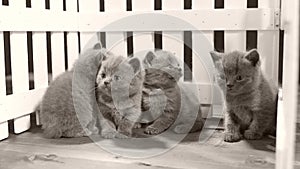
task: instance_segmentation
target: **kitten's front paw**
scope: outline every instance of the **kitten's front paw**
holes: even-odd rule
[[[119,132],[115,135],[116,138],[121,139],[126,139],[130,138],[130,137],[126,135]]]
[[[160,129],[150,125],[151,126],[146,127],[145,131],[144,132],[144,133],[152,135],[156,135],[161,133],[163,130]]]
[[[101,135],[103,138],[110,139],[115,138],[115,136],[119,133],[114,129],[105,129],[101,131]]]
[[[251,130],[246,130],[244,133],[244,135],[245,139],[250,140],[254,140],[261,139],[263,135],[262,133],[255,132]]]
[[[236,142],[241,140],[242,139],[242,135],[241,134],[236,132],[237,133],[225,132],[224,137],[224,141],[227,142]]]

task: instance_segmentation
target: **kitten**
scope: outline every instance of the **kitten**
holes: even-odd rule
[[[154,111],[154,116],[158,117],[153,123],[145,129],[144,133],[153,135],[158,134],[166,130],[172,126],[175,133],[185,133],[199,131],[203,127],[202,115],[199,102],[194,92],[183,82],[179,82],[179,80],[182,76],[182,71],[179,62],[173,54],[167,51],[160,50],[155,52],[148,52],[144,60],[145,74],[143,101],[142,103],[144,111],[149,110],[152,114]],[[151,99],[152,105],[149,103]],[[193,127],[194,121],[195,125]]]
[[[211,54],[213,61],[218,72],[217,81],[222,88],[226,99],[225,125],[225,132],[224,141],[231,142],[239,141],[243,137],[250,140],[262,138],[264,134],[273,133],[276,128],[276,99],[277,89],[272,84],[267,81],[260,68],[260,57],[258,52],[255,48],[245,53],[238,51],[227,53],[220,53],[212,51]]]
[[[78,137],[87,136],[93,134],[98,134],[98,129],[96,126],[94,103],[95,93],[93,92],[96,74],[103,57],[107,54],[104,49],[99,49],[99,45],[97,43],[93,48],[89,49],[83,53],[75,63],[73,69],[63,73],[51,82],[38,106],[36,107],[36,111],[40,113],[40,118],[44,135],[48,138],[73,137]]]
[[[115,56],[113,57],[108,57],[103,60],[102,65],[97,74],[96,83],[96,95],[98,104],[101,114],[99,115],[105,118],[100,117],[102,126],[101,133],[102,137],[107,138],[126,138],[132,136],[132,129],[136,121],[137,121],[141,114],[142,84],[143,86],[144,77],[139,59],[135,58],[131,58],[131,59],[120,56]]]

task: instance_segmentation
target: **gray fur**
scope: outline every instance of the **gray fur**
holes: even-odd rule
[[[216,77],[218,83],[223,90],[226,99],[225,126],[225,133],[224,140],[228,142],[234,142],[243,138],[248,139],[261,139],[264,134],[273,134],[276,127],[276,100],[277,90],[275,86],[266,80],[265,76],[262,73],[260,66],[260,59],[259,54],[255,48],[247,52],[235,51],[227,53],[210,52],[218,73]]]
[[[144,76],[141,70],[141,65],[140,61],[136,58],[131,59],[120,56],[112,56],[105,59],[102,63],[102,65],[97,74],[96,83],[97,84],[96,93],[98,105],[101,113],[100,116],[103,116],[105,118],[99,117],[102,128],[101,133],[102,137],[107,138],[126,138],[132,136],[132,129],[136,121],[137,121],[141,114],[142,85],[144,80]]]
[[[192,90],[196,88],[189,88],[190,86],[178,81],[182,76],[181,66],[175,56],[171,52],[159,50],[155,52],[148,52],[144,60],[144,65],[146,74],[145,76],[143,102],[142,102],[144,111],[151,109],[151,113],[154,113],[156,118],[153,123],[145,129],[145,133],[153,135],[161,133],[171,127],[177,133],[185,133],[197,131],[201,129],[203,125],[200,103],[195,94],[198,93]]]
[[[93,134],[98,134],[98,129],[96,126],[95,111],[96,113],[94,97],[95,99],[94,86],[96,73],[103,58],[107,55],[106,51],[102,49],[92,48],[84,52],[75,63],[73,69],[70,71],[64,72],[51,82],[41,101],[36,110],[40,112],[41,123],[44,130],[44,134],[47,138],[76,137],[87,136]]]

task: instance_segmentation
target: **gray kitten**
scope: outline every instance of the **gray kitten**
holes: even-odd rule
[[[145,128],[145,133],[153,135],[160,133],[171,127],[172,127],[175,133],[185,133],[198,131],[202,129],[203,124],[202,115],[200,107],[200,103],[196,95],[197,89],[189,85],[183,82],[179,82],[179,80],[182,76],[182,71],[179,63],[175,56],[171,52],[160,50],[155,52],[148,52],[144,60],[145,74],[143,101],[142,103],[144,111],[151,109],[153,109],[149,111],[160,116],[149,126]],[[196,89],[196,93],[192,90]]]
[[[256,49],[253,49],[245,53],[237,51],[226,53],[220,53],[212,51],[211,55],[218,73],[216,81],[217,80],[225,95],[226,99],[225,126],[225,134],[224,141],[231,142],[239,141],[243,137],[250,140],[262,138],[264,134],[273,134],[276,128],[276,99],[277,89],[270,83],[266,79],[262,73],[260,66],[260,56]]]
[[[101,119],[100,124],[102,124],[101,135],[105,138],[126,138],[132,136],[132,130],[136,121],[137,121],[141,114],[142,87],[144,79],[144,75],[141,69],[141,65],[139,59],[135,58],[127,58],[120,56],[113,56],[103,59],[102,65],[97,74],[96,83],[96,93],[98,105],[101,113],[99,115],[105,118],[99,117]]]
[[[94,88],[96,74],[104,56],[108,54],[103,49],[99,49],[99,44],[95,44],[94,48],[89,49],[83,53],[75,63],[73,69],[70,71],[64,72],[51,82],[36,110],[40,113],[40,118],[44,135],[48,138],[73,137],[78,137],[87,136],[93,134],[98,134],[98,129],[96,126],[95,105],[95,97]]]

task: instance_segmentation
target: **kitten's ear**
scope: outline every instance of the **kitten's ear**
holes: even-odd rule
[[[222,58],[221,54],[222,55],[223,54],[215,51],[210,51],[210,54],[212,59],[214,63],[219,62]]]
[[[151,63],[156,56],[155,55],[152,51],[149,51],[146,55],[145,59],[144,60],[145,65],[146,64],[150,64],[151,66]]]
[[[99,42],[95,44],[93,48],[94,49],[101,49],[102,47],[101,43]]]
[[[132,67],[134,71],[134,73],[138,73],[140,71],[141,67],[141,66],[140,62],[138,58],[133,58],[129,60],[129,63]]]
[[[253,66],[256,66],[259,61],[259,54],[257,50],[258,49],[253,49],[249,51],[248,51],[245,56],[245,58],[249,61],[250,61]]]

